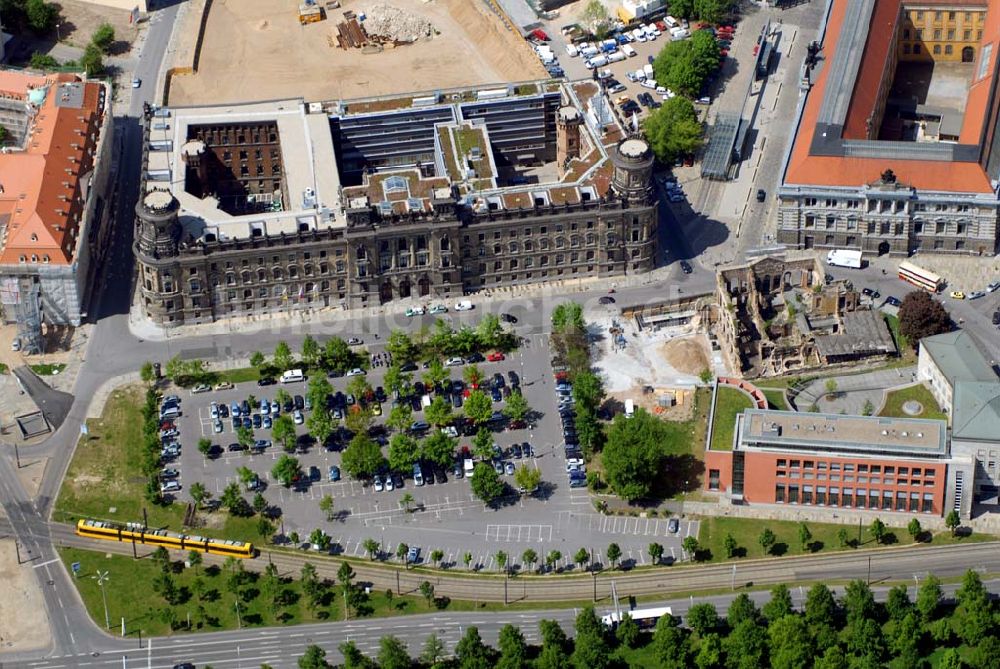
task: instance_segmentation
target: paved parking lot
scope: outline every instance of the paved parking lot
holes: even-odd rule
[[[249,382],[230,389],[196,394],[182,393],[183,416],[176,421],[182,446],[180,457],[168,465],[180,470],[178,499],[189,500],[187,489],[198,480],[217,498],[229,483],[240,482],[236,470],[243,465],[259,475],[267,501],[282,510],[284,533],[295,531],[304,539],[317,526],[332,537],[335,551],[358,556],[365,555],[364,540],[375,538],[390,555],[400,542],[421,547],[424,561],[435,548],[444,551],[444,563],[463,566],[465,552],[473,553],[472,567],[495,569],[495,554],[502,549],[512,556],[512,564],[519,564],[522,551],[530,547],[543,556],[553,549],[563,553],[558,565],[567,567],[572,554],[582,547],[592,551],[598,562],[609,544],[616,541],[622,549],[624,561],[648,564],[647,546],[654,540],[666,546],[666,554],[682,560],[681,542],[684,536],[697,533],[697,522],[683,522],[677,535],[668,533],[666,519],[607,517],[596,513],[586,488],[569,488],[546,336],[529,334],[521,348],[499,363],[478,363],[485,377],[514,370],[520,378],[523,395],[541,419],[525,429],[494,432],[495,442],[507,452],[511,444],[529,442],[534,456],[514,463],[540,468],[546,493],[540,498],[513,495],[496,510],[487,508],[471,494],[469,481],[447,475],[447,481],[417,487],[409,476],[400,489],[379,492],[356,480],[326,481],[330,465],[340,465],[341,453],[315,445],[296,453],[304,472],[316,466],[321,478],[298,488],[286,488],[271,478],[271,468],[284,451],[276,444],[259,454],[226,449],[237,440],[231,418],[222,419],[223,433],[215,434],[209,408],[212,401],[228,405],[251,396],[273,400],[280,387],[292,395],[306,395],[307,382],[261,387]],[[222,449],[217,459],[204,458],[197,450],[197,441],[205,436]],[[333,496],[335,520],[329,522],[317,503],[326,495]],[[376,367],[368,371],[367,380],[372,387],[381,386],[385,367]],[[345,391],[348,378],[331,378],[334,391]],[[415,500],[408,514],[401,506],[401,500],[408,492]],[[271,439],[270,430],[256,429],[255,439]],[[451,367],[452,379],[461,379],[463,367]],[[458,445],[471,447],[471,437],[460,437]],[[390,406],[385,402],[379,423],[387,417]],[[297,425],[298,434],[305,435],[305,425]],[[423,419],[422,411],[414,412],[414,420]],[[369,347],[370,353],[380,353],[381,347]],[[513,486],[513,476],[501,478]]]

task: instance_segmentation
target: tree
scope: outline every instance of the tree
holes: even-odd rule
[[[399,501],[400,507],[401,505],[408,514],[410,510],[410,506],[414,503],[414,499],[411,493],[408,492],[403,495]]]
[[[340,373],[344,373],[353,365],[355,356],[350,347],[344,339],[335,336],[328,339],[325,343],[322,357],[324,366],[329,370]]]
[[[274,420],[272,426],[272,436],[275,441],[281,444],[285,451],[293,452],[295,448],[297,437],[295,425],[290,415],[286,414],[280,414]]]
[[[334,500],[332,496],[328,494],[323,496],[319,502],[318,505],[321,511],[323,511],[326,517],[327,521],[332,521],[334,514]]]
[[[426,385],[432,386],[436,386],[450,380],[450,371],[443,364],[440,360],[436,358],[430,361],[428,368],[424,375],[424,381]]]
[[[160,546],[155,550],[154,550],[150,557],[153,563],[157,565],[162,573],[167,573],[170,569],[170,557],[169,553],[165,547]]]
[[[498,315],[490,313],[485,313],[477,325],[475,332],[478,342],[482,348],[491,349],[500,348],[501,339],[503,332]]]
[[[508,554],[504,551],[498,551],[494,556],[498,566],[498,570],[502,571],[506,573],[506,570],[508,562]]]
[[[610,17],[606,8],[599,0],[590,0],[587,4],[580,15],[580,19],[595,35],[602,36],[607,32]]]
[[[236,431],[237,442],[245,449],[250,448],[254,443],[254,433],[252,428],[245,427],[241,425]]]
[[[413,465],[419,459],[420,451],[420,444],[411,436],[407,434],[399,433],[392,436],[389,444],[388,457],[388,463],[391,470],[403,474],[408,474],[412,469]]]
[[[534,549],[528,548],[522,554],[521,558],[522,564],[526,570],[530,571],[538,561],[538,555]]]
[[[379,445],[365,434],[356,434],[352,439],[342,455],[342,466],[349,475],[355,478],[370,478],[384,465],[385,459],[382,454]]]
[[[197,447],[199,451],[204,457],[208,457],[212,450],[213,445],[211,440],[207,438],[201,438],[198,442]]]
[[[364,549],[370,560],[374,560],[380,554],[381,547],[378,541],[372,538],[366,538],[363,542]]]
[[[446,656],[446,648],[444,642],[438,637],[436,633],[431,633],[427,638],[424,645],[419,659],[422,664],[432,669],[437,668],[439,664]]]
[[[900,333],[915,349],[922,338],[931,336],[949,331],[951,327],[951,318],[946,309],[928,293],[920,290],[909,292],[902,300],[898,312]]]
[[[523,463],[515,470],[514,477],[515,482],[518,486],[519,491],[530,494],[538,489],[541,479],[541,470]]]
[[[235,516],[248,515],[244,512],[250,508],[242,494],[239,484],[235,482],[231,482],[224,490],[220,498],[221,505],[226,508],[230,514]]]
[[[846,585],[843,601],[848,624],[861,620],[871,620],[875,618],[876,612],[876,606],[873,593],[867,583],[859,579],[855,579]]]
[[[24,10],[28,25],[33,31],[39,34],[44,34],[52,30],[58,16],[58,9],[56,5],[48,3],[43,0],[28,0],[24,5]]]
[[[379,645],[379,651],[377,657],[380,669],[410,669],[414,663],[410,657],[405,643],[397,637],[392,635],[382,636]]]
[[[837,536],[838,542],[840,548],[846,548],[849,544],[849,534],[845,528],[839,528],[837,532]]]
[[[433,433],[423,440],[421,450],[422,458],[439,466],[439,467],[446,468],[454,462],[457,440],[442,432],[438,431]]]
[[[875,540],[876,544],[880,544],[887,533],[887,529],[884,523],[879,518],[875,518],[872,522],[868,530]]]
[[[409,335],[402,331],[398,330],[393,330],[388,337],[386,344],[386,350],[392,357],[396,361],[404,363],[414,361],[417,357],[419,353],[418,348]]]
[[[450,423],[453,419],[450,402],[449,404],[442,395],[437,395],[431,402],[431,404],[424,409],[424,415],[427,422],[433,426],[442,427]]]
[[[643,123],[643,129],[655,156],[661,161],[671,163],[679,157],[697,152],[702,143],[702,129],[693,106],[689,99],[679,96],[667,100],[660,108],[653,111]],[[680,84],[676,81],[672,83],[680,89],[690,89],[691,85]],[[686,42],[674,42],[671,44],[683,44]]]
[[[689,627],[700,637],[704,637],[708,634],[720,628],[722,623],[719,617],[715,606],[709,603],[699,603],[690,607],[687,614],[687,622]]]
[[[837,612],[837,605],[832,593],[825,584],[817,583],[811,587],[807,594],[804,610],[804,615],[807,622],[813,626],[833,621]]]
[[[259,375],[263,375],[263,370],[267,365],[266,358],[262,352],[258,351],[254,351],[249,358],[249,362],[252,367],[258,370]]]
[[[475,456],[485,460],[493,457],[493,447],[492,449],[493,440],[492,436],[486,427],[480,427],[473,439],[473,447],[472,451]]]
[[[824,385],[826,392],[826,396],[828,400],[833,399],[836,395],[838,389],[838,385],[836,379],[830,378],[826,380]]]
[[[104,72],[103,54],[100,48],[93,44],[88,44],[85,48],[83,54],[79,60],[79,64],[89,76],[94,76],[99,75]]]
[[[189,550],[187,558],[187,562],[189,566],[194,568],[197,575],[200,566],[203,562],[203,556],[199,551],[195,550]]]
[[[917,610],[920,614],[925,624],[934,620],[943,596],[943,592],[941,586],[941,581],[933,575],[929,575],[921,585],[918,591],[915,606]]]
[[[922,533],[922,528],[920,522],[917,518],[912,518],[909,522],[907,526],[907,530],[911,537],[915,542],[920,540],[920,537]]]
[[[458,665],[463,669],[493,669],[492,652],[483,642],[476,626],[469,626],[463,636],[455,646],[455,656],[458,661]]]
[[[168,604],[174,604],[179,597],[178,589],[171,575],[166,572],[161,572],[154,577],[152,583],[152,589],[163,597]]]
[[[436,567],[440,567],[440,564],[444,557],[444,552],[440,549],[435,549],[431,551],[430,556],[432,562]]]
[[[693,560],[698,560],[699,542],[695,536],[688,536],[683,539],[682,544],[683,550],[689,554]]]
[[[374,669],[375,663],[362,653],[353,640],[339,644],[338,649],[344,658],[343,669]]]
[[[518,422],[525,421],[530,412],[530,407],[521,392],[515,391],[510,394],[503,409],[503,413],[509,420]]]
[[[409,550],[408,544],[402,542],[399,543],[395,552],[395,556],[400,560],[405,560],[408,554]]]
[[[897,585],[890,589],[886,600],[885,609],[891,620],[900,621],[909,615],[913,610],[913,604],[910,600],[907,593],[907,589],[905,585]]]
[[[777,669],[783,668],[790,669],[797,667],[810,667],[813,660],[813,650],[809,630],[805,622],[801,617],[793,615],[786,615],[773,621],[770,625],[768,632],[770,642],[769,646],[771,666]]]
[[[155,380],[155,373],[153,364],[149,361],[145,361],[140,368],[140,378],[142,382],[148,385],[153,383]]]
[[[95,31],[91,39],[92,43],[96,45],[105,54],[109,53],[111,47],[114,42],[116,37],[114,28],[109,22],[102,22]]]
[[[321,352],[319,344],[311,335],[307,334],[303,340],[301,348],[301,358],[303,363],[308,367],[313,367],[318,366],[321,358]]]
[[[686,630],[680,627],[679,619],[671,615],[665,615],[658,620],[654,632],[652,645],[653,655],[658,661],[658,666],[664,669],[685,669],[689,667],[690,641]]]
[[[471,569],[471,564],[473,560],[473,556],[472,553],[467,551],[463,555],[463,562],[467,570]]]
[[[510,624],[506,624],[499,632],[498,647],[500,654],[496,669],[527,669],[530,665],[528,658],[528,649],[523,635],[518,628]]]
[[[549,551],[546,555],[545,560],[546,567],[549,572],[551,572],[555,569],[555,565],[562,559],[562,555],[561,551],[553,549]]]
[[[957,528],[960,526],[960,518],[958,513],[955,509],[948,512],[945,518],[945,525],[950,531],[952,536],[955,536]]]
[[[590,562],[590,555],[589,551],[585,548],[580,547],[574,554],[573,559],[574,563],[582,569]]]
[[[731,559],[736,556],[738,548],[737,542],[732,535],[727,533],[726,537],[724,539],[724,548],[727,558]]]
[[[204,500],[208,498],[209,494],[203,483],[196,481],[189,486],[189,494],[194,502],[197,509],[200,508]]]
[[[570,668],[567,638],[564,632],[557,622],[543,619],[538,622],[542,641],[540,654],[536,660],[536,669],[566,669]]]
[[[597,418],[596,412],[585,405],[577,404],[577,410],[574,422],[581,446],[585,454],[590,455],[601,448],[603,437],[603,430],[601,425]]]
[[[235,471],[235,472],[241,483],[245,486],[253,481],[257,479],[257,474],[245,466],[238,466]]]
[[[621,557],[622,553],[620,546],[616,543],[612,542],[608,547],[606,551],[606,558],[610,561],[612,568],[615,568],[616,564]]]
[[[804,552],[808,550],[812,539],[812,534],[805,522],[799,524],[798,533],[801,548]]]
[[[289,487],[295,479],[301,476],[301,468],[298,459],[286,454],[282,454],[272,469],[272,477],[281,482],[285,487]]]
[[[409,393],[412,380],[412,375],[406,372],[403,372],[398,364],[394,362],[386,371],[383,378],[383,383],[390,394],[397,393],[404,395]]]
[[[310,377],[308,384],[308,389],[306,394],[314,410],[314,411],[327,408],[328,397],[332,394],[333,390],[332,386],[325,376],[318,374]],[[316,354],[318,360],[318,350]]]
[[[470,486],[473,493],[478,499],[488,506],[494,505],[499,498],[503,496],[505,487],[499,476],[491,464],[485,462],[480,462],[475,465]]]
[[[276,346],[272,358],[274,367],[279,370],[283,371],[291,369],[294,363],[293,355],[289,346],[286,342],[280,341]]]
[[[308,645],[304,654],[298,660],[298,667],[301,669],[326,669],[330,666],[326,659],[326,651],[317,645]]]
[[[708,23],[717,24],[723,20],[734,4],[733,0],[693,0],[693,7],[699,18]],[[676,0],[672,6],[676,5]]]
[[[391,409],[388,417],[386,421],[386,426],[400,432],[406,432],[413,422],[412,411],[408,403],[401,403]]]
[[[253,498],[252,507],[257,514],[263,516],[267,510],[269,505],[262,493],[257,492]]]
[[[695,657],[695,665],[700,669],[713,669],[722,665],[721,664],[723,649],[722,639],[719,634],[712,633],[707,635],[700,640],[698,646],[698,651]]]
[[[32,69],[43,70],[51,69],[59,67],[59,63],[55,58],[48,54],[37,52],[32,53],[29,64]]]
[[[771,549],[776,542],[776,537],[772,531],[768,528],[764,528],[757,539],[762,549],[763,554],[765,555],[769,554]]]
[[[336,428],[336,421],[334,420],[331,411],[325,406],[321,405],[315,407],[306,419],[306,426],[310,434],[316,441],[320,445],[326,444],[330,437],[334,432]],[[278,416],[281,418],[286,416]]]
[[[605,391],[600,378],[594,373],[588,370],[579,373],[575,376],[572,391],[574,399],[579,407],[585,407],[593,411],[599,408],[605,397]]]
[[[619,414],[609,428],[603,452],[603,463],[608,483],[617,494],[629,502],[652,495],[654,483],[664,469],[668,455],[667,446],[673,438],[669,427],[662,421],[642,409],[637,409],[631,419]]]
[[[771,589],[771,599],[762,607],[762,612],[765,618],[772,623],[784,617],[792,614],[794,608],[789,589],[786,584],[779,584]]]
[[[319,550],[324,551],[328,550],[332,539],[320,528],[315,528],[310,534],[309,539],[309,543]]]
[[[874,414],[875,410],[875,406],[870,399],[866,399],[863,405],[862,410],[862,416],[870,416]]]
[[[572,656],[572,662],[578,669],[603,669],[611,666],[611,650],[605,638],[603,625],[597,617],[592,606],[587,606],[577,614],[575,625],[576,634]]]
[[[493,414],[492,401],[482,390],[471,390],[463,405],[463,410],[467,418],[477,425],[481,425],[487,422]]]

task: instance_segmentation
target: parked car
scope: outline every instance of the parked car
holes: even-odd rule
[[[257,381],[257,385],[261,387],[266,386],[272,385],[276,384],[276,379],[269,377],[262,377]]]
[[[160,474],[160,478],[164,480],[175,479],[180,476],[180,472],[176,469],[171,468],[167,468],[162,470]]]
[[[347,372],[346,376],[350,377],[357,376],[363,376],[367,374],[363,369],[359,368],[353,368]]]
[[[358,346],[363,344],[362,339],[355,337],[349,337],[346,343],[350,346]]]
[[[475,308],[471,301],[463,300],[456,303],[455,308],[456,311],[469,311]]]
[[[176,492],[180,490],[181,486],[179,482],[175,480],[171,480],[163,482],[160,487],[161,493],[165,493]]]
[[[191,393],[194,394],[198,394],[208,392],[210,392],[212,389],[211,385],[207,384],[198,384],[192,388]]]
[[[460,357],[451,357],[446,361],[445,366],[460,366],[465,364],[465,360]]]
[[[513,463],[509,461],[504,463],[504,474],[508,476],[512,476],[514,474],[515,468]]]
[[[239,443],[230,443],[227,447],[227,451],[232,452],[238,452],[244,450],[243,444]]]
[[[214,433],[218,434],[223,432],[223,423],[217,419],[213,424],[213,429]]]
[[[965,293],[961,291],[950,291],[950,297],[957,300],[962,300],[966,299]]]
[[[421,421],[416,421],[411,424],[410,429],[411,432],[424,432],[428,430],[430,426],[427,422]]]
[[[969,300],[973,300],[981,298],[987,294],[983,291],[975,291],[970,293],[968,297]]]
[[[670,518],[668,521],[668,527],[667,529],[669,533],[675,534],[679,531],[679,522],[677,518]]]
[[[419,560],[420,552],[420,548],[416,546],[410,546],[407,554],[406,559],[407,563],[416,564]]]
[[[689,262],[685,260],[681,260],[679,264],[681,269],[684,274],[692,274],[693,269]]]
[[[425,309],[421,306],[414,306],[406,309],[404,313],[408,317],[421,316],[425,314]]]
[[[382,492],[384,489],[384,483],[382,478],[380,475],[376,475],[373,480],[373,487],[376,492]]]

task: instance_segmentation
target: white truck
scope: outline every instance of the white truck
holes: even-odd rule
[[[862,251],[858,250],[844,249],[835,249],[828,252],[826,261],[828,265],[842,267],[858,269],[862,268]]]
[[[621,50],[617,50],[605,56],[609,63],[618,62],[625,60],[627,56],[625,52]]]
[[[648,63],[643,67],[646,78],[653,78],[654,76],[653,65]]]

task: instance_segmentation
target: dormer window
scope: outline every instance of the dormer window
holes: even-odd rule
[[[37,263],[38,262],[38,258],[37,255],[33,254],[32,254],[31,258],[31,262],[33,263]]]
[[[43,255],[42,260],[43,263],[49,263],[50,259],[50,257],[46,254],[47,255]]]
[[[33,243],[34,242],[38,241],[38,237],[37,234],[33,233],[30,235],[30,239]]]
[[[26,257],[25,255],[21,255],[19,258],[19,262],[21,263],[25,263],[26,261]]]

